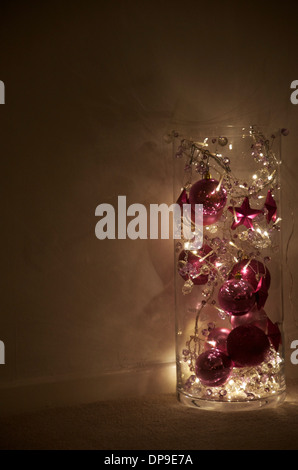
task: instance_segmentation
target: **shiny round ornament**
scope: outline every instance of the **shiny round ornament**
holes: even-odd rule
[[[191,251],[187,251],[183,250],[180,254],[178,260],[178,272],[184,280],[192,280],[193,284],[198,285],[205,285],[208,281],[208,277],[209,273],[212,268],[209,263],[213,263],[216,259],[216,255],[212,253],[212,249],[209,245],[205,244],[196,252],[198,253],[194,253]],[[206,256],[210,253],[210,256]]]
[[[218,294],[218,301],[221,308],[231,315],[243,315],[247,313],[251,310],[255,303],[256,299],[253,287],[248,283],[240,279],[233,279],[225,282],[221,287]]]
[[[195,204],[203,204],[203,226],[214,224],[221,217],[227,198],[227,194],[226,189],[215,179],[210,178],[205,178],[200,180],[193,184],[190,190],[189,197],[189,201],[192,206],[192,219],[195,223]]]
[[[214,348],[219,350],[224,353],[227,354],[227,338],[231,330],[230,330],[226,328],[215,328],[210,331],[210,332],[206,340],[205,345],[205,350],[209,350]]]
[[[196,361],[195,371],[196,375],[200,380],[203,385],[210,387],[223,385],[227,380],[230,375],[232,368],[232,362],[230,358],[225,354],[221,351],[217,349],[211,349],[200,354]]]
[[[263,362],[270,347],[269,339],[263,331],[255,325],[250,324],[248,325],[241,325],[232,330],[227,339],[227,350],[230,357],[236,367],[257,366]]]
[[[238,326],[251,324],[256,326],[265,332],[267,331],[268,318],[265,311],[262,309],[259,310],[255,305],[252,309],[252,310],[245,314],[240,316],[237,316],[231,315],[230,320],[232,327],[235,328]]]
[[[264,277],[266,287],[269,289],[271,281],[271,276],[269,271],[267,267],[261,262],[255,259],[243,259],[235,264],[230,272],[229,279],[232,279],[238,276],[243,280],[247,282],[256,290],[261,277]]]

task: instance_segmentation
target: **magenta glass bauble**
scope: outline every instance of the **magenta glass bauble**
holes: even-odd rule
[[[242,325],[237,327],[231,331],[227,339],[227,348],[229,356],[236,367],[256,366],[264,361],[270,346],[269,340],[265,333],[255,325],[249,324],[247,325]]]
[[[231,372],[232,368],[232,362],[230,358],[225,354],[221,351],[217,349],[211,349],[204,352],[199,355],[196,361],[195,371],[196,375],[200,380],[203,385],[211,387],[215,386],[219,386],[224,384],[228,378]]]
[[[233,266],[228,279],[232,279],[240,275],[242,279],[250,283],[256,291],[258,284],[261,277],[264,277],[267,289],[269,289],[271,280],[270,272],[264,264],[259,261],[255,259],[250,260],[246,259],[243,259]]]
[[[219,350],[227,354],[227,338],[231,330],[230,330],[226,328],[215,328],[210,331],[210,332],[206,340],[205,345],[205,350],[209,350],[214,348]]]
[[[201,269],[208,259],[207,269],[209,264],[209,263],[213,263],[217,256],[213,253],[206,258],[207,254],[212,252],[212,248],[208,245],[204,244],[197,252],[196,254],[191,251],[187,251],[183,250],[180,254],[178,260],[178,271],[182,278],[185,280],[191,279],[195,285],[202,285],[208,283],[208,274],[200,273]]]
[[[238,326],[243,325],[252,324],[256,326],[265,332],[267,332],[268,317],[263,309],[258,309],[255,305],[252,309],[252,310],[247,313],[240,316],[231,315],[230,320],[232,327],[235,328]]]
[[[195,223],[195,204],[203,204],[203,224],[204,226],[213,224],[219,219],[222,214],[223,209],[226,203],[227,198],[227,194],[226,190],[217,180],[205,178],[200,180],[193,184],[190,190],[189,195],[189,201],[192,206],[192,219]]]
[[[233,279],[225,282],[221,287],[218,294],[218,298],[219,304],[222,309],[228,313],[232,315],[243,315],[247,313],[251,310],[255,303],[256,298],[253,287],[245,281],[240,279]]]

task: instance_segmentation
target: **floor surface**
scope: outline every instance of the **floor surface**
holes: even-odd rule
[[[297,386],[288,396],[285,402],[276,408],[261,409],[256,411],[225,413],[218,413],[185,407],[178,402],[174,394],[154,395],[127,398],[115,401],[100,402],[84,405],[53,409],[0,418],[0,449],[65,449],[142,450],[195,450],[224,449],[243,450],[258,449],[265,450],[298,449],[298,399]]]

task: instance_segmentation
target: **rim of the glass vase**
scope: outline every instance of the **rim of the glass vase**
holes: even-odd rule
[[[254,131],[258,132],[264,135],[265,138],[270,139],[274,134],[274,137],[278,137],[282,129],[267,125],[255,124],[233,125],[235,124],[202,124],[195,122],[181,122],[177,121],[172,123],[172,132],[175,137],[186,137],[195,139],[198,138],[202,138],[202,136],[211,137],[217,137],[222,136],[229,137],[252,137]]]

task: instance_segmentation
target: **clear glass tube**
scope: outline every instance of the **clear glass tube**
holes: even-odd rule
[[[174,202],[178,202],[182,211],[185,203],[191,205],[191,216],[189,221],[182,217],[182,224],[190,224],[195,235],[195,204],[203,204],[203,243],[201,248],[193,249],[192,240],[185,238],[181,229],[181,238],[175,240],[175,260],[177,391],[179,400],[186,405],[213,410],[234,410],[253,409],[282,402],[285,397],[285,376],[284,371],[281,239],[280,188],[280,168],[281,162],[280,131],[276,132],[254,126],[237,128],[233,127],[200,129],[191,130],[188,125],[187,130],[172,133],[169,137],[173,143],[174,177]]]

